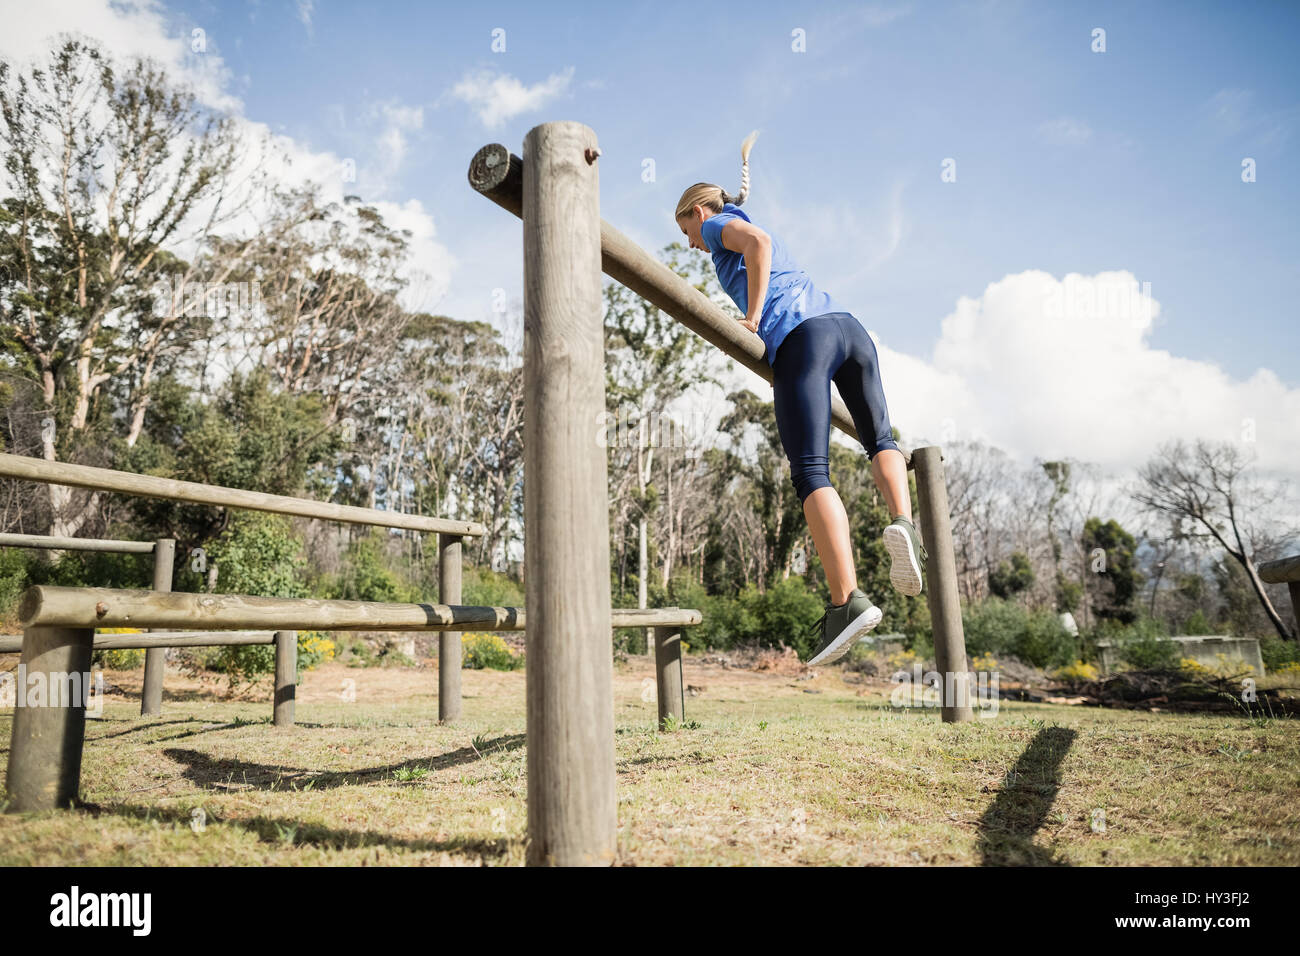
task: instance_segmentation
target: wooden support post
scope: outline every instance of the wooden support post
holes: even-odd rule
[[[534,127],[525,137],[523,181],[525,456],[526,629],[528,865],[600,865],[614,862],[617,820],[614,746],[606,452],[596,441],[597,425],[606,408],[601,279],[601,233],[595,132],[579,122],[553,122]]]
[[[275,632],[275,686],[273,712],[273,725],[278,727],[285,726],[292,726],[294,722],[297,679],[297,632],[292,630]]]
[[[164,681],[166,648],[149,648],[146,652],[142,693],[141,716],[161,714],[162,694]],[[153,553],[153,591],[171,592],[172,586],[176,541],[172,538],[160,538],[155,541]]]
[[[441,631],[438,638],[439,682],[439,721],[443,723],[459,719],[461,710],[462,634],[456,631]],[[439,600],[442,604],[459,605],[462,594],[462,537],[453,534],[439,533]]]
[[[663,729],[667,720],[671,715],[679,724],[684,718],[684,692],[682,674],[681,641],[683,631],[680,626],[658,626],[653,628],[659,727]]]
[[[89,697],[93,628],[34,627],[26,629],[15,694],[15,705],[6,782],[9,812],[39,811],[70,807],[78,797],[80,769],[84,742],[86,704]],[[34,696],[39,685],[41,692],[39,700]]]
[[[1290,581],[1288,584],[1289,593],[1293,607],[1293,612],[1296,623],[1296,639],[1300,642],[1300,581]]]
[[[951,532],[949,505],[940,447],[927,446],[913,450],[912,462],[915,469],[921,531],[928,556],[925,586],[932,623],[936,663],[941,681],[941,717],[944,722],[955,722],[973,719],[964,637]]]

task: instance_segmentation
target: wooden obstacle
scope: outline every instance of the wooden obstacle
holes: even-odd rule
[[[116,492],[138,496],[415,531],[439,533],[439,598],[454,604],[461,600],[461,544],[463,537],[484,535],[486,528],[479,523],[379,510],[158,477],[0,453],[0,477],[12,478]],[[154,542],[119,541],[15,534],[2,534],[0,545],[56,549],[153,553],[153,591],[171,591],[176,540],[162,537]],[[460,717],[461,642],[455,635],[447,635],[439,643],[439,720],[452,721]],[[166,646],[151,646],[147,651],[140,713],[145,716],[161,713]]]
[[[25,590],[18,608],[23,627],[21,673],[30,681],[36,674],[43,687],[64,689],[38,706],[15,706],[6,788],[11,813],[70,807],[78,793],[91,655],[94,648],[274,643],[276,647],[275,727],[294,723],[297,634],[298,630],[401,630],[406,631],[527,630],[524,608],[277,598],[223,594],[201,594],[121,589],[37,586]],[[701,623],[699,610],[669,608],[665,609],[612,609],[605,620],[604,654],[610,658],[609,627],[651,627],[680,637],[680,629]],[[211,630],[203,632],[95,635],[94,627],[127,626],[170,628],[181,622]],[[669,700],[668,714],[681,720],[681,709],[672,706],[674,687],[660,683],[661,716],[665,697]],[[604,700],[610,710],[612,747],[612,692]]]
[[[1300,640],[1300,555],[1294,555],[1262,564],[1257,568],[1261,581],[1268,583],[1287,583],[1297,627],[1297,640]]]
[[[592,438],[604,378],[599,271],[605,272],[769,382],[773,381],[762,343],[712,301],[599,217],[596,135],[577,121],[537,126],[526,135],[522,159],[500,144],[482,146],[471,160],[468,176],[471,187],[524,221],[524,372],[528,399],[526,433],[526,551],[545,555],[545,583],[530,570],[527,605],[546,598],[557,610],[555,617],[539,615],[527,641],[544,653],[530,654],[528,728],[529,863],[602,863],[613,857],[615,824],[612,735],[609,731],[606,656],[595,652],[595,627],[601,617],[605,572],[597,589],[594,575],[607,551],[604,455]],[[941,720],[949,722],[973,719],[941,449],[932,446],[903,454],[916,473],[921,532],[929,555],[927,598],[933,622],[937,666],[943,674]],[[839,393],[832,392],[832,422],[849,436],[859,437]],[[656,669],[661,675],[670,670],[678,650],[656,632]],[[601,474],[599,488],[587,470]]]

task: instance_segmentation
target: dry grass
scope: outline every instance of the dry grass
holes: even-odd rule
[[[653,667],[637,657],[615,669],[620,864],[1297,865],[1300,809],[1294,798],[1300,747],[1296,721],[1209,715],[1181,715],[1006,702],[992,719],[944,726],[933,709],[889,707],[890,685],[832,668],[809,672],[767,660],[759,672],[687,660],[687,728],[656,733],[654,702],[641,699]],[[110,696],[102,719],[90,721],[82,777],[85,810],[0,817],[0,864],[179,865],[522,864],[526,821],[524,673],[464,672],[464,719],[454,726],[437,725],[435,668],[351,669],[335,664],[307,674],[299,690],[298,727],[272,728],[268,688],[227,701],[213,685],[170,674],[163,716],[138,718],[138,674],[108,673],[126,693]],[[11,712],[0,712],[0,741],[8,742]],[[339,699],[346,680],[355,681],[355,703]],[[1104,833],[1091,827],[1097,809],[1105,810]]]

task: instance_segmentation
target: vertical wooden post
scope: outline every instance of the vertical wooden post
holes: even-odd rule
[[[443,723],[459,719],[461,712],[462,633],[458,631],[442,631],[438,633],[439,687],[439,721]],[[442,604],[457,605],[462,602],[462,536],[448,533],[439,533],[439,600]]]
[[[553,122],[534,127],[525,137],[523,162],[525,461],[526,638],[528,837],[528,865],[600,865],[614,862],[617,820],[613,720],[609,538],[606,452],[597,441],[597,426],[606,407],[601,279],[601,233],[595,132],[579,122]]]
[[[166,648],[148,648],[146,654],[142,692],[141,716],[161,714],[161,707],[165,668]],[[175,538],[160,538],[155,541],[153,556],[153,591],[171,592],[175,554]]]
[[[681,640],[683,629],[679,626],[654,626],[654,650],[656,673],[659,727],[663,729],[666,720],[670,715],[680,723],[684,718],[684,695],[681,665]]]
[[[1297,639],[1300,640],[1300,581],[1290,581],[1288,584],[1289,594],[1292,602],[1294,615],[1296,620],[1297,632]]]
[[[966,655],[953,549],[948,498],[940,447],[927,446],[913,450],[912,461],[915,468],[922,537],[928,554],[925,585],[932,622],[937,669],[941,679],[941,717],[943,722],[955,722],[973,719]]]
[[[295,711],[297,676],[297,631],[276,631],[274,640],[275,652],[275,686],[273,710],[273,726],[292,726],[295,718]]]
[[[19,672],[6,781],[9,812],[38,811],[69,807],[77,800],[84,739],[86,703],[90,692],[90,673],[94,628],[33,627],[25,629]],[[41,699],[34,699],[35,685],[43,683]]]

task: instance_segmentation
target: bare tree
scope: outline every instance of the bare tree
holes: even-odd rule
[[[1285,639],[1300,640],[1300,634],[1291,635],[1269,598],[1256,570],[1255,557],[1260,543],[1277,541],[1276,518],[1269,511],[1279,495],[1264,489],[1249,471],[1251,463],[1235,444],[1198,441],[1189,449],[1181,440],[1159,447],[1157,456],[1139,470],[1140,487],[1132,493],[1135,500],[1150,511],[1176,521],[1180,536],[1212,547],[1216,544],[1242,567],[1258,600],[1276,631]]]

